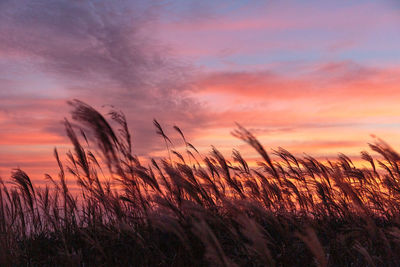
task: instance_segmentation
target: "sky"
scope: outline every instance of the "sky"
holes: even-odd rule
[[[13,168],[23,168],[38,183],[44,182],[43,173],[56,173],[56,163],[53,157],[54,146],[66,152],[70,147],[62,122],[71,110],[67,100],[79,99],[106,113],[113,107],[126,113],[133,136],[134,153],[142,157],[157,157],[165,154],[164,144],[156,134],[152,121],[155,117],[176,142],[178,148],[181,144],[171,126],[178,125],[192,144],[206,154],[212,144],[229,157],[233,147],[242,150],[247,160],[257,160],[257,155],[244,144],[231,135],[236,123],[243,125],[256,135],[269,152],[281,146],[298,155],[305,153],[320,158],[333,158],[340,152],[356,157],[377,135],[395,148],[399,148],[400,118],[400,4],[396,1],[205,1],[178,0],[174,1],[56,1],[0,0],[0,177],[7,178]]]

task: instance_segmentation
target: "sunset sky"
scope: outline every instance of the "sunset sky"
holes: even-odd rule
[[[126,114],[132,131],[135,153],[142,157],[163,155],[164,144],[156,134],[152,121],[155,117],[177,141],[176,146],[181,144],[171,126],[177,125],[182,129],[191,143],[206,153],[213,144],[228,156],[233,148],[239,148],[250,161],[258,157],[246,146],[230,134],[237,122],[251,130],[269,151],[280,146],[300,155],[304,152],[316,157],[334,157],[339,152],[357,156],[376,135],[400,151],[400,4],[396,1],[194,1],[187,0],[162,1],[38,1],[0,0],[0,177],[7,179],[12,168],[20,167],[37,180],[42,179],[44,173],[55,173],[54,146],[66,151],[69,147],[62,122],[71,109],[66,102],[77,97],[105,113],[113,106]]]

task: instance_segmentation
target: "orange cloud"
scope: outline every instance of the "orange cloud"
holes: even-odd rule
[[[17,132],[13,133],[5,133],[7,134],[0,133],[0,145],[7,145],[11,144],[16,145],[20,145],[41,144],[49,144],[53,145],[60,144],[65,144],[66,142],[65,138],[61,137],[61,136],[50,133],[44,132]]]

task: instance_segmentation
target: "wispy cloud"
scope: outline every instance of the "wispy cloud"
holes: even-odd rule
[[[50,124],[46,128],[51,128],[66,114],[67,106],[59,103],[70,98],[79,98],[98,107],[104,104],[115,105],[130,114],[131,124],[136,131],[137,147],[141,153],[140,148],[146,148],[158,143],[149,141],[149,132],[153,132],[151,121],[155,117],[165,121],[182,121],[190,124],[196,110],[201,108],[194,100],[185,96],[185,92],[190,91],[192,87],[188,77],[192,74],[189,70],[190,66],[180,63],[171,56],[168,47],[159,42],[152,32],[157,9],[155,3],[145,2],[132,4],[104,1],[85,1],[81,2],[61,1],[54,2],[44,1],[15,1],[4,3],[0,12],[0,49],[2,58],[7,58],[9,68],[16,67],[24,76],[28,72],[40,72],[53,79],[56,86],[61,88],[65,93],[59,97],[50,99],[46,93],[58,88],[49,88],[43,92],[35,88],[30,88],[29,78],[19,77],[9,82],[2,82],[2,108],[14,120],[27,109],[32,113],[32,118],[24,117],[29,125],[29,118],[35,126],[40,125],[34,117],[42,117],[45,112],[53,121],[41,122]],[[58,114],[49,114],[48,110],[54,105],[58,106]],[[10,74],[10,70],[4,70],[0,77]],[[198,124],[202,119],[198,116],[193,124]],[[26,94],[30,96],[31,100],[24,98]]]
[[[195,112],[202,108],[195,100],[185,95],[193,89],[190,80],[192,73],[190,65],[181,63],[172,56],[168,46],[159,41],[153,33],[159,7],[155,1],[139,1],[128,3],[121,1],[33,1],[1,1],[0,16],[0,134],[2,148],[0,156],[6,158],[20,145],[35,147],[35,158],[47,156],[49,162],[52,154],[52,146],[45,145],[63,146],[66,140],[61,122],[68,113],[67,99],[78,98],[91,104],[105,112],[109,110],[110,106],[100,109],[104,105],[113,105],[128,114],[129,123],[134,133],[134,143],[135,153],[145,154],[164,146],[153,131],[152,119],[157,118],[165,124],[172,124],[178,121],[189,132],[200,126],[203,118]],[[14,157],[9,157],[9,161],[0,166],[11,165],[30,168],[30,164],[23,164]]]

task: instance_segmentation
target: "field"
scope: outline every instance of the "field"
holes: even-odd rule
[[[239,125],[233,134],[254,148],[260,157],[257,167],[251,167],[236,149],[229,160],[215,148],[206,155],[201,154],[187,141],[180,128],[174,127],[187,147],[181,152],[172,150],[171,142],[158,122],[154,121],[157,132],[166,144],[166,159],[150,160],[144,165],[132,152],[131,138],[124,114],[111,112],[109,121],[93,108],[79,101],[71,101],[73,122],[65,121],[65,128],[73,148],[64,163],[55,149],[55,158],[59,166],[58,178],[47,175],[48,183],[46,187],[36,187],[22,169],[13,170],[11,178],[4,178],[0,186],[0,266],[52,266],[56,265],[81,266],[330,266],[400,266],[400,155],[382,141],[369,145],[372,153],[360,152],[366,167],[356,167],[347,155],[339,155],[337,159],[322,162],[310,156],[296,157],[284,149],[275,150],[273,158],[249,131]],[[79,192],[72,192],[66,180],[75,179],[79,187]]]

